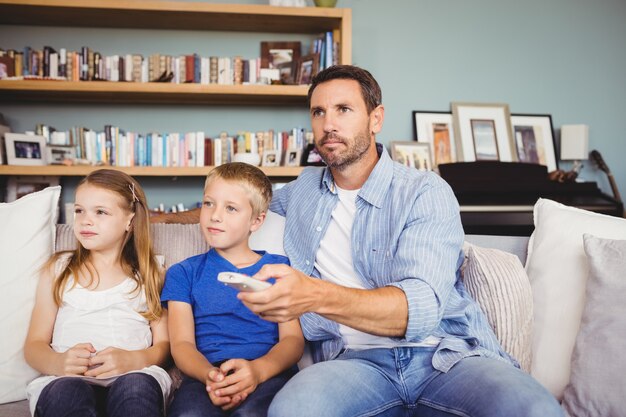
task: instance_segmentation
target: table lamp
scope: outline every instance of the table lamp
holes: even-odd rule
[[[580,124],[578,125],[561,125],[560,154],[560,159],[563,161],[574,161],[573,164],[572,171],[578,173],[582,167],[581,160],[587,160],[588,158],[589,126]]]

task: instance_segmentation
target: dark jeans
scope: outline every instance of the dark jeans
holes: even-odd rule
[[[161,417],[163,413],[163,395],[159,384],[152,376],[141,373],[130,373],[120,377],[107,387],[92,385],[79,378],[71,377],[66,377],[54,380],[44,388],[38,400],[35,413],[36,417],[59,417],[63,416],[98,417]]]
[[[287,382],[295,374],[295,370],[290,369],[272,378],[257,386],[256,390],[249,395],[244,402],[237,407],[226,412],[217,407],[212,403],[206,390],[206,385],[196,379],[184,376],[181,386],[177,391],[168,411],[168,417],[216,417],[220,416],[253,417],[266,417],[268,409],[275,395]]]

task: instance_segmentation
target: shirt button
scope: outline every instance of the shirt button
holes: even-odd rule
[[[319,232],[321,232],[322,229],[319,225],[317,228],[316,226],[316,231]]]
[[[307,265],[311,264],[310,263],[309,260],[306,260],[305,263]]]

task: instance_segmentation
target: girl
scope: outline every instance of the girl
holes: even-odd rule
[[[46,375],[31,382],[27,388],[31,413],[40,417],[65,415],[96,416],[159,416],[163,414],[164,398],[169,394],[171,380],[166,372],[159,367],[169,357],[169,342],[166,320],[166,311],[161,308],[159,296],[163,277],[152,250],[149,232],[149,215],[143,190],[133,178],[119,171],[104,169],[93,172],[79,183],[75,196],[74,233],[79,243],[76,251],[54,255],[42,272],[25,347],[25,357],[30,366]]]

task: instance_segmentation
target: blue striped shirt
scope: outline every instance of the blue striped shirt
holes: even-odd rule
[[[450,187],[443,179],[431,172],[421,172],[392,161],[384,147],[377,145],[380,156],[378,163],[361,189],[356,200],[357,209],[352,230],[351,242],[354,267],[365,288],[373,289],[385,286],[395,286],[404,291],[408,301],[408,323],[405,335],[400,341],[420,342],[430,335],[441,338],[432,362],[435,369],[446,372],[463,357],[480,355],[514,362],[502,349],[479,306],[469,295],[460,279],[460,269],[463,259],[462,247],[464,235],[460,220],[458,204]],[[307,167],[298,178],[275,193],[270,209],[286,218],[284,240],[284,247],[292,266],[308,275],[319,278],[319,274],[314,267],[316,252],[331,220],[331,214],[338,200],[331,171],[321,167]],[[300,320],[305,337],[314,343],[314,361],[329,360],[337,356],[344,346],[337,323],[315,313],[305,313]]]

